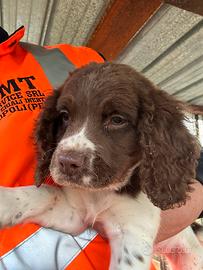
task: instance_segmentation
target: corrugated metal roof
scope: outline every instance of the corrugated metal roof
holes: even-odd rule
[[[85,44],[104,12],[110,0],[1,0],[1,25],[10,33],[14,32],[20,25],[25,25],[27,30],[24,37],[24,41],[43,45],[44,44],[71,43],[77,45]]]
[[[132,40],[127,48],[119,58],[119,61],[130,65],[143,73],[150,79],[157,84],[163,89],[180,99],[186,101],[199,105],[203,105],[203,17],[166,4],[164,4],[161,8],[147,23],[139,33]],[[101,18],[111,0],[0,0],[1,7],[0,18],[1,25],[10,33],[14,32],[20,25],[25,25],[27,30],[23,41],[25,41],[43,45],[44,44],[69,43],[77,45],[85,44]]]
[[[198,105],[203,105],[203,18],[200,16],[166,4],[164,4],[161,8],[148,22],[136,37],[131,42],[127,48],[120,57],[119,61],[130,65],[140,71],[151,80],[169,93],[175,96],[179,99]]]

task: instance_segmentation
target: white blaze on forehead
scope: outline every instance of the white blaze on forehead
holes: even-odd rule
[[[90,150],[95,151],[96,148],[94,143],[89,140],[86,135],[86,126],[84,126],[79,132],[69,137],[63,139],[59,144],[59,145],[62,149],[63,150],[79,150],[81,151],[86,150]]]

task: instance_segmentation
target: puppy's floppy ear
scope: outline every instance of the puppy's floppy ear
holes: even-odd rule
[[[192,191],[191,185],[192,181],[195,177],[195,171],[200,148],[195,138],[189,132],[183,123],[184,117],[179,104],[176,100],[163,91],[151,88],[148,92],[143,91],[140,95],[140,112],[138,126],[138,133],[142,155],[142,159],[139,171],[141,189],[146,193],[153,204],[163,209],[173,208],[176,205],[180,206],[185,203],[188,196],[188,192]]]
[[[56,146],[56,135],[57,129],[56,125],[57,121],[57,115],[56,106],[59,95],[60,95],[59,90],[55,90],[53,94],[47,98],[45,102],[44,107],[41,113],[40,114],[36,124],[35,133],[35,140],[37,151],[37,165],[35,173],[35,182],[36,186],[40,186],[45,180],[46,178],[49,174],[49,166],[51,159],[53,153]]]

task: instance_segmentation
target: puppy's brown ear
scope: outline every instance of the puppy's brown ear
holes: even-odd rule
[[[53,95],[49,96],[46,101],[43,109],[39,116],[38,120],[36,124],[35,133],[35,140],[37,152],[37,165],[35,173],[35,182],[36,186],[40,186],[45,180],[49,175],[49,167],[52,155],[56,146],[56,138],[57,126],[56,128],[57,120],[57,115],[56,106],[59,95],[59,90],[55,90],[57,91],[54,91]]]
[[[153,204],[163,209],[173,208],[176,204],[179,206],[185,203],[191,188],[192,179],[195,179],[195,171],[200,151],[199,145],[194,137],[189,132],[183,123],[184,119],[184,116],[177,101],[163,91],[152,89],[149,91],[140,93],[140,119],[138,125],[139,140],[142,153],[142,159],[139,172],[141,189],[146,193]]]

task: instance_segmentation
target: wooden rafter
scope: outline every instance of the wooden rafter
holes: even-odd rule
[[[165,0],[165,3],[167,3],[188,11],[199,14],[199,15],[203,15],[203,0]]]
[[[191,105],[189,103],[186,109],[186,111],[194,114],[203,115],[203,106],[199,105]]]
[[[109,8],[108,8],[104,17],[96,28],[89,41],[87,45],[88,46],[103,54],[106,59],[110,60],[114,60],[121,52],[125,48],[129,42],[140,30],[143,26],[149,19],[160,7],[162,3],[162,0],[114,0]]]

